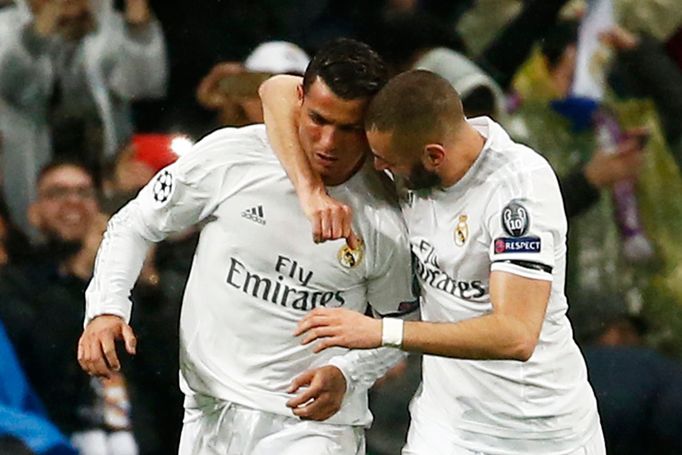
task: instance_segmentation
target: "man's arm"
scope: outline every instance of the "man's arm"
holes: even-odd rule
[[[490,314],[454,323],[408,321],[404,323],[401,349],[407,351],[455,358],[470,359],[527,360],[532,356],[541,330],[551,289],[551,281],[528,278],[502,271],[492,271],[490,281],[490,293],[493,310]],[[375,348],[382,345],[382,321],[341,309],[316,309],[300,322],[296,334],[306,334],[303,343],[307,344],[319,339],[314,351],[318,352],[329,347],[336,346],[359,349]]]
[[[297,94],[298,87],[302,85],[302,78],[293,76],[279,75],[264,82],[258,91],[263,104],[264,120],[266,125],[268,137],[276,154],[297,192],[301,206],[306,216],[312,224],[314,242],[346,238],[350,247],[354,249],[358,246],[357,238],[352,230],[352,211],[350,207],[330,197],[319,175],[313,170],[309,161],[299,142],[297,130],[297,118],[300,101]]]
[[[112,91],[125,100],[135,100],[141,98],[161,97],[165,95],[168,77],[168,66],[165,41],[159,21],[153,15],[147,0],[125,0],[125,11],[123,17],[116,15],[112,16],[111,20],[116,22],[115,30],[117,42],[109,49],[114,55],[115,64],[106,78]]]
[[[151,243],[160,241],[172,232],[178,232],[208,216],[215,207],[220,197],[218,193],[224,175],[225,153],[231,146],[229,137],[218,131],[196,145],[194,149],[175,163],[160,171],[140,192],[137,197],[111,219],[97,255],[93,277],[86,292],[86,308],[85,329],[78,345],[78,360],[84,370],[93,375],[108,376],[120,366],[115,349],[115,339],[124,339],[128,353],[134,354],[136,341],[129,323],[132,305],[128,297],[139,274],[148,249]]]

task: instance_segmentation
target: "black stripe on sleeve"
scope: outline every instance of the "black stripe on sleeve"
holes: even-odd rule
[[[531,261],[519,260],[509,259],[511,260],[507,260],[493,261],[496,263],[507,263],[515,265],[531,270],[535,270],[545,272],[551,274],[553,270],[553,268],[544,264],[539,263]]]

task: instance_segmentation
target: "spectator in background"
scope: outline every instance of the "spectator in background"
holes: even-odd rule
[[[37,171],[54,156],[76,153],[90,167],[97,168],[123,144],[133,131],[128,102],[141,98],[164,95],[166,79],[165,45],[159,24],[153,17],[146,0],[125,0],[124,14],[113,11],[111,0],[16,0],[15,5],[0,10],[0,131],[4,139],[4,188],[12,216],[23,229],[28,227],[25,211],[34,194]]]
[[[679,417],[682,412],[682,365],[645,346],[644,339],[648,330],[643,318],[627,314],[622,296],[581,295],[593,309],[590,320],[583,328],[582,337],[585,341],[584,350],[589,375],[598,403],[608,453],[620,455],[639,455],[643,454],[672,455],[682,453],[682,422]]]
[[[575,67],[577,36],[577,22],[564,22],[546,38],[517,75],[514,82],[513,109],[509,123],[511,135],[542,153],[552,165],[558,175],[565,176],[560,180],[567,215],[570,221],[567,278],[567,291],[569,298],[580,289],[602,290],[607,293],[631,286],[625,271],[621,253],[622,245],[615,221],[610,198],[600,196],[603,190],[607,190],[617,181],[636,177],[642,169],[643,159],[641,145],[635,139],[621,143],[616,154],[598,147],[592,121],[593,103],[587,107],[571,98],[570,93]],[[581,301],[577,300],[572,305],[579,305]],[[563,109],[568,106],[576,109]]]
[[[47,419],[42,405],[29,384],[23,372],[5,331],[2,319],[0,319],[0,378],[0,455],[75,455],[76,452],[63,435]]]
[[[73,341],[80,331],[83,317],[81,303],[86,281],[90,277],[94,266],[95,254],[105,227],[106,218],[100,213],[92,174],[81,163],[62,161],[48,164],[39,174],[37,191],[38,197],[29,208],[29,218],[41,235],[43,242],[35,251],[33,259],[21,267],[7,269],[3,275],[2,305],[24,308],[27,316],[21,327],[8,327],[9,334],[16,346],[28,377],[45,406],[50,419],[70,438],[81,454],[134,455],[140,453],[132,434],[131,409],[125,378],[120,374],[109,381],[90,378],[82,374],[71,358],[74,354]]]
[[[299,47],[293,43],[282,41],[268,41],[257,46],[243,62],[225,62],[215,65],[211,70],[202,80],[197,89],[197,100],[205,108],[217,112],[217,126],[241,126],[263,122],[263,115],[262,108],[258,94],[258,88],[263,81],[274,74],[290,74],[302,76],[310,60],[309,56]]]

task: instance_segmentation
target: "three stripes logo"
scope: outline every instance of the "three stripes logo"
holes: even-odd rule
[[[263,205],[259,205],[248,209],[242,212],[241,216],[245,218],[265,226],[266,222],[264,216]]]

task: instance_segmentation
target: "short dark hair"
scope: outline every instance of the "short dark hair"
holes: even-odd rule
[[[95,176],[92,170],[88,168],[86,164],[76,159],[68,158],[58,158],[49,162],[41,168],[38,174],[36,181],[38,185],[44,179],[46,175],[59,168],[68,166],[75,167],[80,169],[92,179],[94,184],[95,180]]]
[[[365,118],[365,126],[368,131],[374,129],[383,132],[398,132],[401,136],[401,140],[417,139],[421,140],[433,135],[442,136],[446,131],[458,127],[457,122],[465,120],[459,95],[448,81],[434,73],[424,70],[411,70],[393,77],[370,103]]]
[[[384,86],[388,79],[388,69],[381,57],[368,45],[362,42],[347,38],[339,38],[325,44],[314,56],[308,66],[304,75],[303,86],[304,93],[308,93],[311,86],[318,77],[327,85],[336,96],[346,100],[372,97]]]

